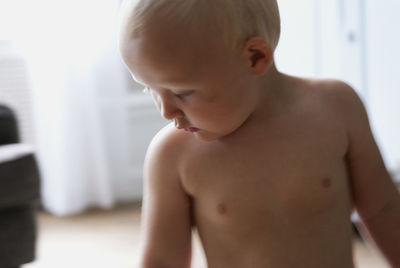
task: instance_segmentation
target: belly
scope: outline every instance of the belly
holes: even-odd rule
[[[325,267],[352,267],[351,225],[348,216],[338,210],[302,218],[284,213],[253,214],[247,213],[243,214],[243,218],[234,222],[228,221],[208,221],[204,218],[197,221],[197,228],[206,254],[209,267],[243,267],[262,268],[269,267],[273,268],[294,267],[316,268]],[[229,213],[227,208],[225,214]]]

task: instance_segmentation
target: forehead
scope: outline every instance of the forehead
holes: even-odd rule
[[[213,34],[203,30],[196,33],[187,32],[184,28],[173,25],[164,24],[160,22],[156,27],[150,27],[131,39],[124,41],[121,47],[121,53],[128,67],[132,73],[138,80],[143,81],[152,80],[155,76],[161,82],[172,79],[184,77],[188,78],[194,75],[200,75],[204,72],[210,71],[210,68],[220,68],[222,63],[224,63],[231,58],[222,44]]]

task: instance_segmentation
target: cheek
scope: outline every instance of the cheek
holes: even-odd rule
[[[197,114],[199,114],[201,118],[200,119],[205,122],[207,122],[212,125],[221,125],[226,123],[231,120],[232,106],[225,103],[219,102],[217,101],[213,103],[210,103],[206,106],[202,107],[202,109],[198,109]]]

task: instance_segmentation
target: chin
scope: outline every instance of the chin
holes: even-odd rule
[[[213,133],[202,131],[198,131],[200,132],[193,133],[193,134],[196,138],[197,139],[202,141],[209,142],[213,141],[218,140],[225,137],[229,135],[231,133],[223,134]]]
[[[220,138],[221,136],[218,135],[213,133],[207,133],[202,131],[198,131],[200,132],[193,133],[196,139],[203,141],[208,142],[214,141]]]

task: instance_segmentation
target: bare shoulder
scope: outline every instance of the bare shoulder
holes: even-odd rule
[[[336,115],[336,118],[344,123],[347,128],[351,128],[358,124],[364,124],[364,128],[369,125],[366,111],[363,102],[355,89],[343,81],[331,79],[320,79],[318,80],[309,80],[310,89],[316,97],[319,102]]]
[[[327,100],[338,117],[343,123],[346,129],[348,135],[350,146],[355,139],[358,139],[368,133],[371,139],[373,139],[366,108],[360,96],[351,86],[344,82],[336,80],[327,80],[324,94],[325,94]],[[372,142],[370,146],[375,146]]]
[[[175,128],[173,124],[169,124],[163,128],[155,135],[148,148],[145,159],[144,168],[144,187],[145,193],[165,191],[165,186],[168,186],[168,189],[173,189],[183,195],[186,194],[184,190],[181,186],[181,175],[180,173],[185,154],[186,146],[190,139],[189,135],[183,131],[180,131]],[[157,196],[161,196],[158,192]],[[173,185],[176,187],[171,187]]]
[[[189,142],[190,137],[185,132],[177,130],[173,125],[174,124],[169,124],[160,130],[153,139],[150,144],[147,151],[145,165],[150,165],[154,167],[172,169],[178,169],[180,162],[181,157],[184,152],[186,142]]]
[[[351,108],[358,105],[362,105],[359,97],[356,91],[348,84],[340,80],[330,79],[317,79],[313,80],[309,80],[310,87],[322,100],[326,101],[337,108],[343,109],[344,108]]]
[[[357,92],[349,85],[343,81],[330,79],[300,79],[300,89],[301,94],[300,101],[301,107],[306,107],[309,111],[308,115],[318,122],[320,126],[327,128],[329,126],[329,133],[335,133],[335,140],[339,139],[343,147],[343,153],[347,154],[351,146],[355,149],[355,142],[359,142],[360,138],[364,139],[368,136],[371,140],[372,135],[369,123],[367,112],[361,99]],[[372,142],[369,142],[370,146],[374,146]]]
[[[347,131],[357,125],[363,124],[365,128],[368,124],[367,114],[362,101],[355,90],[349,85],[343,81],[331,79],[307,79],[297,78],[296,88],[298,89],[295,97],[296,103],[296,107],[301,107],[300,109],[309,111],[309,115],[316,116],[325,120],[329,120],[329,123],[339,125]]]
[[[323,85],[324,93],[327,98],[335,108],[344,113],[348,115],[352,114],[358,110],[358,112],[364,112],[364,106],[357,92],[348,84],[342,81],[338,80],[324,80],[321,82]]]

